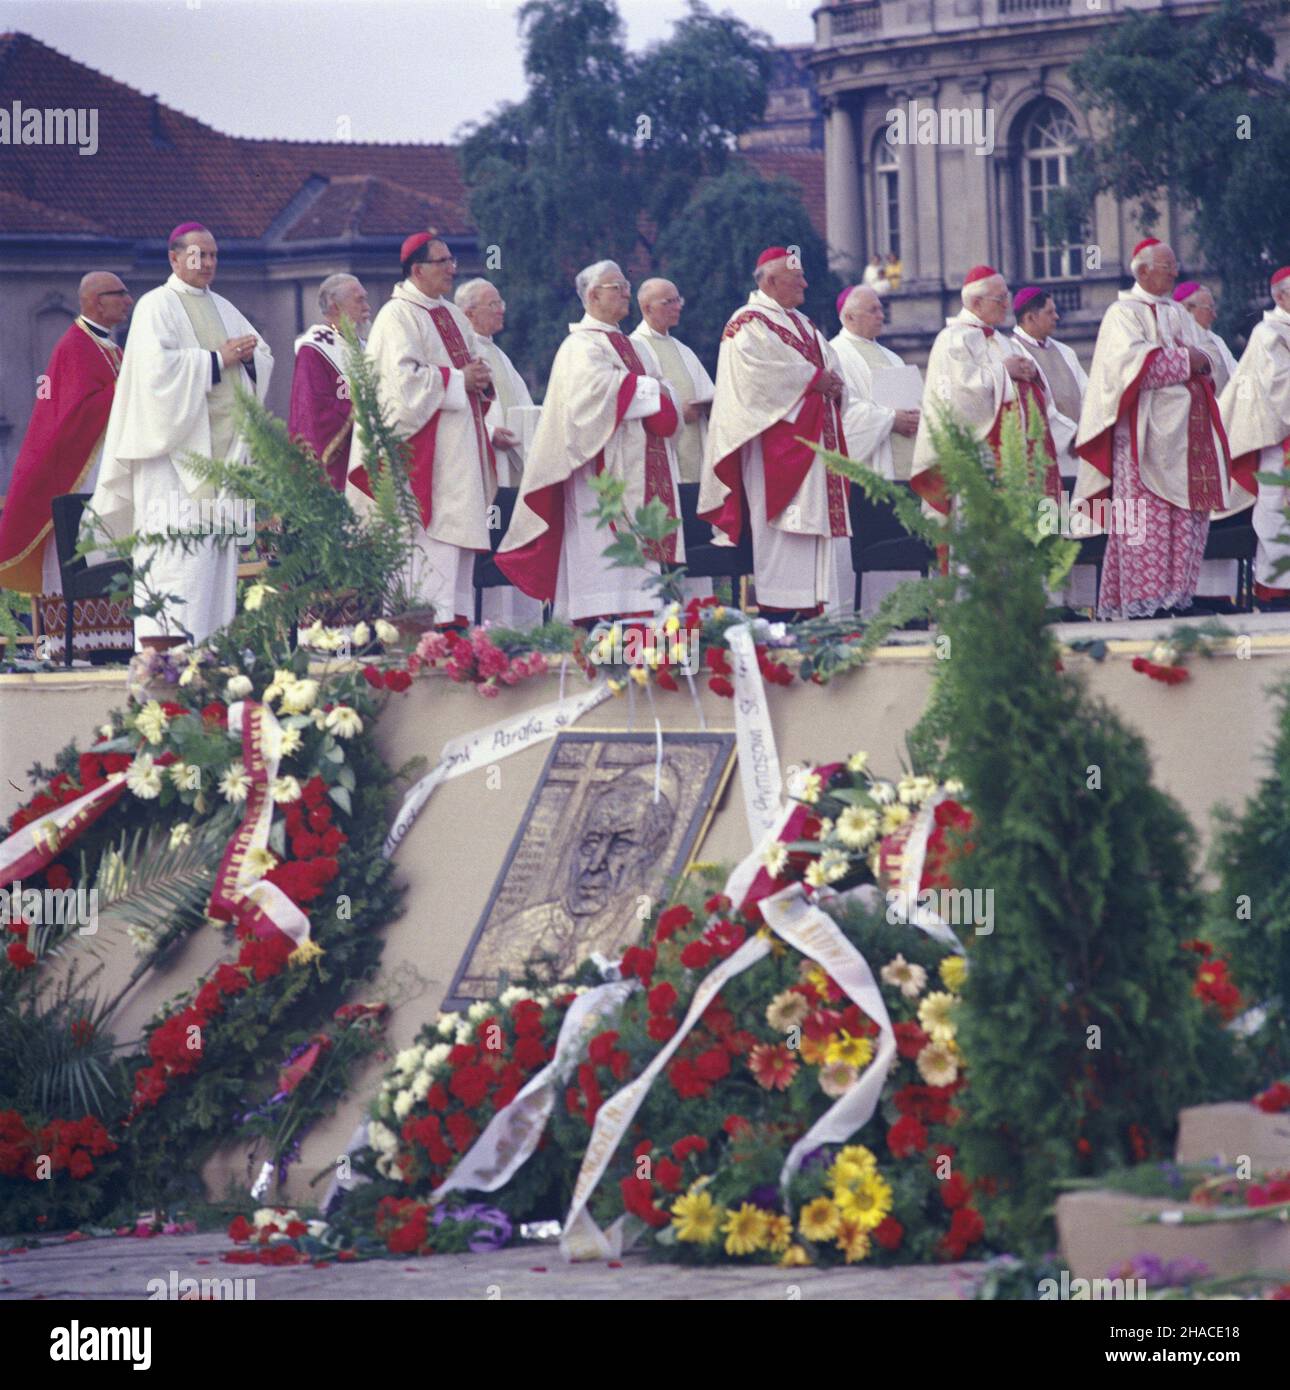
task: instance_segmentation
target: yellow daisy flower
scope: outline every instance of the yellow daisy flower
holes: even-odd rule
[[[678,1240],[708,1245],[716,1237],[718,1225],[724,1213],[705,1191],[686,1193],[676,1201],[671,1210],[673,1223]]]
[[[960,955],[949,955],[941,961],[938,973],[947,990],[956,994],[960,992],[967,975],[968,969],[966,958]]]
[[[768,1214],[760,1208],[745,1202],[737,1211],[730,1211],[721,1229],[726,1238],[724,1247],[727,1254],[733,1256],[748,1255],[766,1247],[768,1235]]]
[[[854,1220],[844,1219],[840,1224],[836,1240],[837,1246],[844,1254],[845,1264],[858,1262],[866,1258],[870,1251],[870,1241],[867,1231]]]
[[[872,1041],[866,1037],[853,1037],[844,1031],[830,1038],[826,1050],[826,1062],[830,1064],[840,1062],[859,1069],[867,1065],[873,1054]]]
[[[799,1214],[799,1230],[806,1239],[813,1241],[832,1239],[836,1234],[840,1225],[840,1214],[834,1203],[827,1196],[820,1196],[803,1207]]]
[[[858,1185],[847,1190],[835,1193],[835,1199],[843,1219],[856,1221],[863,1230],[873,1230],[891,1213],[893,1195],[889,1184],[878,1173],[867,1177]]]
[[[770,1214],[767,1219],[767,1231],[766,1246],[772,1253],[782,1253],[788,1250],[792,1242],[792,1221],[788,1216],[780,1214]]]
[[[828,1180],[837,1187],[852,1187],[878,1174],[877,1161],[871,1150],[862,1145],[849,1145],[840,1150],[827,1174]]]
[[[808,1254],[802,1246],[794,1244],[786,1250],[779,1262],[781,1267],[793,1267],[810,1266],[812,1262]]]

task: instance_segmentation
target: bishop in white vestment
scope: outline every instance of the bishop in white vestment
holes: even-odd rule
[[[492,444],[495,454],[499,487],[518,487],[522,484],[526,436],[531,439],[539,415],[526,382],[494,337],[505,327],[506,304],[496,286],[484,278],[475,278],[457,287],[453,302],[466,314],[475,330],[482,358],[490,369],[495,396],[494,407],[489,411]],[[487,588],[482,594],[481,613],[484,620],[511,627],[530,628],[543,623],[543,604],[512,586]]]
[[[443,242],[426,232],[406,238],[399,257],[405,277],[376,316],[366,350],[379,376],[381,399],[395,432],[410,443],[409,478],[421,520],[415,535],[416,553],[406,577],[411,601],[433,607],[437,624],[469,624],[474,610],[474,565],[476,553],[489,549],[487,513],[496,489],[496,471],[490,433],[493,396],[492,377],[469,319],[448,300],[456,263]],[[350,488],[370,497],[367,462],[361,438],[354,437],[348,475]]]
[[[1233,483],[1239,486],[1232,506],[1239,505],[1250,492],[1256,496],[1252,523],[1259,539],[1255,563],[1255,594],[1262,602],[1283,605],[1290,597],[1290,567],[1276,571],[1281,561],[1290,560],[1290,520],[1286,516],[1290,488],[1256,481],[1254,472],[1285,474],[1290,467],[1290,265],[1276,270],[1270,283],[1274,306],[1252,330],[1246,349],[1218,403],[1231,450]]]
[[[147,591],[175,596],[160,619],[139,616],[134,624],[136,637],[186,634],[198,644],[232,619],[236,606],[237,522],[211,485],[202,482],[186,461],[188,453],[234,462],[245,462],[248,454],[234,422],[235,388],[240,385],[264,401],[273,367],[273,355],[247,319],[227,300],[211,291],[219,253],[213,235],[198,223],[184,223],[169,238],[170,277],[164,285],[143,295],[136,305],[104,442],[102,465],[90,508],[110,539],[188,529],[202,536],[186,550],[177,544],[137,545],[134,554],[135,566],[148,565],[147,574],[136,582],[135,603],[144,603]],[[88,510],[83,526],[93,524]]]
[[[1045,428],[1044,447],[1050,461],[1057,457],[1050,424],[1051,405],[1034,361],[999,328],[1008,315],[1010,300],[1004,278],[991,267],[982,265],[969,270],[962,289],[962,311],[949,319],[933,343],[926,371],[922,412],[915,441],[911,483],[929,514],[948,515],[951,503],[938,467],[932,430],[946,413],[999,456],[1004,418],[1020,411],[1023,433],[1028,433],[1031,412],[1037,410]],[[1044,465],[1045,492],[1053,501],[1061,499],[1060,473],[1055,461]]]
[[[613,536],[588,516],[598,503],[588,477],[606,472],[626,483],[625,505],[629,514],[656,498],[679,521],[679,478],[672,440],[681,419],[656,357],[646,344],[633,341],[617,327],[630,309],[630,286],[615,262],[603,261],[587,267],[576,277],[576,289],[587,313],[570,328],[554,359],[538,428],[527,456],[522,487],[508,533],[497,556],[497,565],[525,594],[554,603],[557,618],[587,624],[603,618],[651,616],[658,608],[657,595],[649,580],[660,564],[684,563],[684,543],[679,527],[647,553],[647,570],[614,566],[602,555]]]
[[[738,543],[746,511],[752,537],[757,604],[763,615],[793,617],[854,610],[854,585],[846,481],[828,470],[805,440],[845,453],[848,449],[843,424],[845,384],[836,351],[799,308],[808,285],[797,256],[783,246],[762,251],[753,276],[757,287],[726,324],[721,343],[699,501],[699,515]]]
[[[646,343],[653,352],[681,412],[681,426],[674,440],[681,481],[688,483],[700,482],[709,413],[715,390],[714,383],[696,354],[671,331],[678,325],[685,302],[672,282],[659,278],[645,280],[637,293],[643,319],[631,335],[633,341]]]

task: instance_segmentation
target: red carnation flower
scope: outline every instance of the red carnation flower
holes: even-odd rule
[[[632,946],[624,954],[621,961],[620,972],[623,977],[638,977],[648,989],[656,962],[656,952],[651,948]]]
[[[666,1157],[661,1157],[654,1163],[654,1178],[666,1192],[676,1192],[680,1186],[683,1175],[682,1170],[677,1163]]]
[[[480,1104],[487,1092],[491,1079],[489,1070],[480,1064],[469,1064],[458,1069],[451,1078],[449,1085],[450,1092],[468,1108],[472,1108]]]
[[[374,666],[369,664],[363,668],[362,673],[363,677],[370,686],[375,689],[380,689],[382,685],[382,673]]]
[[[46,871],[46,880],[49,887],[56,890],[65,890],[71,886],[72,878],[67,868],[62,863],[53,863]]]
[[[27,947],[23,942],[15,941],[8,946],[6,954],[10,963],[14,969],[20,971],[35,965],[37,958]]]
[[[412,682],[410,674],[405,670],[392,669],[385,672],[383,682],[386,689],[397,693],[401,693],[409,689]]]
[[[479,1131],[471,1117],[463,1110],[454,1110],[447,1115],[445,1125],[454,1148],[460,1154],[465,1152],[473,1142]]]
[[[724,1048],[718,1047],[709,1049],[699,1055],[694,1061],[694,1066],[697,1073],[705,1082],[714,1083],[729,1074],[730,1066],[729,1055]]]
[[[918,1119],[911,1115],[904,1115],[888,1131],[888,1148],[895,1158],[907,1158],[916,1153],[921,1153],[927,1144],[928,1136],[926,1128]]]
[[[688,1135],[674,1142],[672,1149],[673,1158],[679,1163],[683,1163],[690,1154],[706,1152],[708,1145],[707,1139],[698,1135]]]
[[[693,1063],[687,1059],[681,1058],[672,1062],[668,1069],[668,1078],[679,1098],[683,1100],[699,1098],[707,1094],[708,1085],[699,1075]]]
[[[671,1038],[676,1031],[678,1026],[677,1020],[669,1015],[652,1015],[649,1019],[647,1025],[647,1034],[653,1041],[664,1042]]]
[[[685,905],[677,904],[667,909],[659,918],[655,935],[656,942],[661,943],[692,923],[694,919],[694,913]]]
[[[714,953],[711,947],[701,940],[690,942],[682,951],[680,959],[684,968],[697,970],[706,968],[711,961]]]
[[[734,688],[730,681],[724,676],[713,676],[708,681],[708,687],[711,692],[722,698],[733,698]]]
[[[619,1037],[618,1031],[607,1030],[602,1032],[592,1039],[588,1047],[588,1056],[593,1065],[610,1065],[611,1058]]]
[[[660,667],[656,672],[656,682],[659,687],[665,691],[676,692],[679,688],[676,681],[665,667]]]
[[[530,1035],[520,1035],[514,1045],[513,1053],[516,1063],[527,1072],[535,1070],[545,1064],[547,1059],[546,1048],[538,1037]]]
[[[670,983],[665,981],[656,986],[648,992],[647,999],[648,1009],[651,1014],[664,1014],[670,1012],[677,1000],[678,996],[676,990]]]
[[[900,1222],[893,1217],[887,1216],[874,1230],[873,1235],[878,1244],[887,1251],[894,1251],[900,1247],[904,1233],[904,1229]]]
[[[896,1039],[898,1055],[902,1058],[909,1060],[915,1059],[930,1040],[929,1036],[915,1021],[894,1023],[893,1030]]]
[[[962,1173],[957,1171],[952,1173],[950,1177],[940,1183],[940,1196],[945,1207],[952,1210],[965,1206],[971,1196],[971,1190],[970,1185]]]

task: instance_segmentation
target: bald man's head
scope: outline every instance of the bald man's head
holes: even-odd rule
[[[82,315],[104,328],[113,328],[126,320],[133,305],[133,299],[119,277],[112,272],[90,271],[82,277],[79,287],[79,308]]]
[[[844,303],[841,316],[843,326],[850,332],[860,337],[872,340],[877,337],[885,323],[885,313],[880,296],[871,287],[859,286],[853,289]]]
[[[656,276],[643,282],[638,291],[638,303],[644,320],[655,332],[666,335],[679,321],[684,302],[673,282]]]

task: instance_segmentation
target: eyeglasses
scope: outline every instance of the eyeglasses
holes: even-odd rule
[[[1007,296],[979,296],[980,301],[998,303],[1006,305],[1009,301]]]
[[[99,297],[124,296],[129,296],[130,292],[124,288],[119,290],[103,291],[99,291]]]
[[[630,285],[624,282],[615,282],[611,283],[601,283],[593,288],[610,290],[622,295],[629,295],[631,291]]]
[[[458,259],[453,256],[444,256],[446,257],[428,258],[425,264],[429,265],[452,264],[455,268]]]
[[[683,308],[686,302],[683,296],[672,296],[659,301],[660,306],[665,307],[674,307]]]

